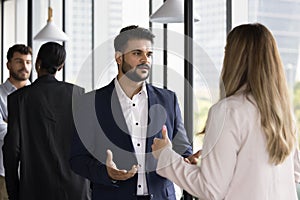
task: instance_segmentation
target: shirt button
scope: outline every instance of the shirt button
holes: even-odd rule
[[[138,143],[137,146],[140,146],[140,143]]]
[[[136,125],[138,125],[138,122],[136,122]]]
[[[133,103],[132,106],[135,106],[135,103]]]
[[[138,185],[139,188],[141,188],[141,185]]]

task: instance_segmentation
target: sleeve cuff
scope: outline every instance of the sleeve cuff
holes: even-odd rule
[[[158,161],[156,170],[159,174],[160,171],[164,171],[164,169],[171,166],[172,164],[173,163],[179,160],[179,159],[183,159],[182,156],[181,156],[174,151],[171,147],[166,147],[166,148],[162,150],[158,159]]]

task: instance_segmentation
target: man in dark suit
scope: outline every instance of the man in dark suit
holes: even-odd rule
[[[169,137],[173,139],[173,146],[176,151],[185,157],[189,158],[191,162],[195,162],[196,156],[191,155],[192,149],[184,128],[176,96],[174,92],[149,85],[145,81],[148,77],[152,62],[152,48],[154,35],[149,30],[136,26],[130,26],[122,29],[120,33],[115,39],[115,57],[118,67],[118,75],[110,84],[100,89],[85,94],[76,104],[74,115],[77,132],[74,137],[70,158],[71,168],[77,173],[89,179],[92,185],[92,200],[143,200],[147,199],[162,200],[175,200],[175,193],[173,183],[155,173],[156,162],[151,153],[151,146],[155,137],[161,137],[161,129],[165,123],[169,131]]]
[[[74,173],[69,167],[70,142],[75,128],[72,115],[72,99],[84,93],[83,88],[67,83],[56,80],[55,76],[56,72],[62,68],[65,62],[66,54],[64,47],[52,41],[42,45],[38,53],[36,61],[36,70],[38,74],[38,78],[29,86],[20,89],[8,96],[8,132],[4,140],[3,150],[7,189],[10,200],[85,200],[90,199],[88,181]]]

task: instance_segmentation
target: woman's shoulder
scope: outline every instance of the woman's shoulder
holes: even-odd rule
[[[241,112],[245,111],[250,112],[251,110],[256,111],[257,111],[257,106],[255,100],[251,94],[247,94],[241,93],[240,94],[236,94],[229,97],[223,99],[214,105],[212,107],[213,110],[219,109],[232,110],[240,111]]]

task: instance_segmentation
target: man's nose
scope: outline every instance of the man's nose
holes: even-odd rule
[[[22,60],[18,62],[23,66],[26,66],[27,64],[26,60]]]
[[[148,55],[144,53],[143,52],[141,60],[143,64],[144,63],[150,63],[150,57],[146,56]]]
[[[29,67],[33,64],[32,63],[27,61],[24,61],[23,64],[24,66]]]

